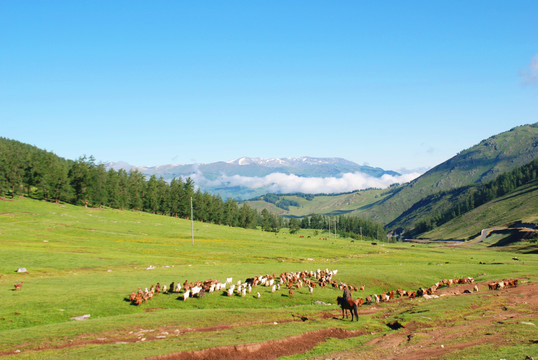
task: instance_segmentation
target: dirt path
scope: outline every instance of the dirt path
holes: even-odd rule
[[[329,328],[301,334],[296,336],[262,342],[218,347],[197,351],[192,351],[182,352],[149,358],[151,360],[214,360],[221,359],[262,360],[275,359],[279,357],[297,354],[304,353],[310,350],[320,343],[325,341],[329,338],[336,338],[341,339],[360,336],[366,333],[362,330],[358,330],[354,331],[334,328]]]

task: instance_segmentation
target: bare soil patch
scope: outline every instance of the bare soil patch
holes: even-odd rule
[[[215,359],[265,360],[307,352],[321,342],[325,341],[329,338],[338,338],[340,339],[359,336],[366,334],[363,330],[348,330],[331,328],[329,329],[323,329],[294,336],[283,339],[272,340],[263,342],[235,345],[216,347],[198,351],[192,351],[182,352],[149,358],[151,360],[199,360],[204,359],[211,360]]]

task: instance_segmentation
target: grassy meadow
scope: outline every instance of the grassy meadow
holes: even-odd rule
[[[444,278],[471,276],[480,282],[519,277],[524,284],[536,282],[538,274],[538,258],[534,255],[486,248],[482,246],[455,248],[431,244],[381,243],[373,246],[370,241],[353,241],[341,238],[322,240],[325,235],[303,230],[291,236],[284,228],[279,234],[194,222],[194,246],[191,239],[191,221],[148,213],[88,208],[23,199],[0,200],[0,357],[23,359],[87,358],[136,359],[182,351],[278,339],[321,329],[338,328],[353,330],[364,329],[368,335],[342,340],[331,339],[319,345],[305,356],[322,356],[346,349],[368,349],[367,340],[391,332],[380,313],[364,314],[357,323],[318,316],[320,312],[333,311],[337,317],[340,309],[334,305],[317,305],[316,300],[333,304],[341,292],[331,288],[316,288],[311,295],[306,288],[298,289],[291,298],[286,289],[272,294],[270,288],[258,287],[245,297],[209,293],[202,299],[178,300],[178,294],[160,294],[138,308],[124,299],[133,291],[153,284],[213,279],[223,281],[230,276],[236,281],[256,275],[319,269],[338,269],[336,281],[367,286],[363,296],[399,288],[413,290],[421,286],[427,287]],[[472,298],[446,298],[427,305],[428,319],[441,318],[458,307],[466,309],[482,306],[485,298],[477,296]],[[402,322],[424,321],[424,315],[412,312],[400,317]],[[529,328],[506,330],[506,336],[526,338]],[[522,307],[519,311],[536,321],[536,309]],[[525,352],[530,345],[523,341],[514,342],[515,350]],[[222,326],[215,333],[188,331],[197,328],[207,328]],[[381,313],[392,312],[396,305],[387,303],[380,306]],[[69,318],[90,313],[90,320],[76,321]],[[13,291],[15,282],[23,282],[21,291]],[[25,267],[29,273],[16,273],[19,267]],[[292,321],[305,315],[310,321]]]

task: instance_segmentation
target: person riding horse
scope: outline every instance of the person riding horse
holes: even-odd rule
[[[351,293],[348,287],[346,286],[345,285],[343,292],[343,296],[342,296],[347,302],[347,300],[352,298]]]
[[[344,318],[346,310],[349,310],[351,314],[352,318],[352,322],[355,314],[355,316],[357,321],[358,321],[358,305],[353,301],[350,290],[347,286],[345,286],[343,292],[343,296],[341,297],[337,297],[337,303],[341,306],[342,312],[342,318]]]

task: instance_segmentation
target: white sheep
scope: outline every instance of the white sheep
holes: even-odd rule
[[[202,287],[198,286],[194,286],[192,289],[191,293],[192,295],[193,296],[197,295],[201,291]]]

